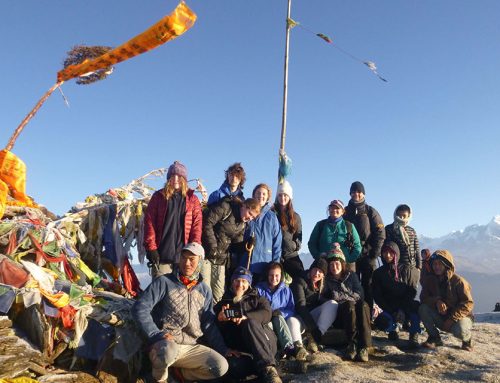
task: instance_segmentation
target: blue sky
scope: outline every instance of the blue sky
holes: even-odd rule
[[[498,167],[500,128],[500,48],[500,2],[495,0],[371,1],[292,0],[292,18],[312,30],[329,35],[340,47],[363,59],[374,61],[388,83],[381,82],[365,67],[303,29],[295,27],[291,34],[288,116],[286,151],[293,160],[294,205],[303,218],[305,242],[316,221],[324,218],[329,201],[338,197],[347,203],[350,183],[358,179],[365,184],[367,201],[378,209],[386,223],[391,223],[394,207],[405,202],[415,209],[412,224],[421,235],[438,236],[474,223],[485,224],[500,211],[500,180]],[[226,166],[240,160],[247,171],[247,196],[257,182],[268,182],[275,190],[281,123],[284,40],[286,0],[226,0],[212,1],[190,0],[186,3],[198,14],[198,21],[185,35],[150,52],[117,65],[109,79],[82,87],[69,80],[62,88],[72,107],[66,107],[59,93],[54,93],[20,136],[13,150],[28,166],[27,193],[60,215],[86,196],[125,184],[148,171],[179,160],[187,165],[190,178],[201,177],[210,191],[220,186]],[[2,46],[0,102],[0,138],[5,144],[19,123],[54,81],[67,51],[76,44],[117,46],[146,29],[177,6],[173,0],[47,1],[0,1]]]

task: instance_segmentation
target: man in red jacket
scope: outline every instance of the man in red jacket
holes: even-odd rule
[[[152,278],[173,271],[173,266],[178,264],[182,248],[188,243],[195,242],[201,244],[202,222],[202,214],[200,202],[193,190],[188,188],[187,181],[187,170],[185,166],[176,160],[168,169],[167,181],[163,189],[157,190],[152,196],[145,214],[144,227],[144,243],[147,253],[147,257],[150,263]]]

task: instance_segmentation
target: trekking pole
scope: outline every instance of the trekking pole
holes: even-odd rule
[[[249,270],[251,259],[254,247],[255,240],[255,236],[253,233],[251,237],[252,239],[251,244],[250,246],[247,242],[245,245],[245,247],[248,253],[248,258],[247,265],[246,269]]]

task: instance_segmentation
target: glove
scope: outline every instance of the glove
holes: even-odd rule
[[[317,328],[316,328],[311,331],[311,334],[316,343],[321,343],[322,338],[322,334],[320,330]]]
[[[283,314],[281,312],[279,309],[275,309],[277,310],[273,310],[272,313],[272,317],[277,317]]]
[[[255,245],[255,237],[253,236],[251,236],[245,241],[245,245],[247,249],[248,249],[252,247]]]
[[[146,256],[149,261],[154,264],[157,265],[160,263],[160,256],[158,250],[150,250],[152,251],[147,251],[147,252]]]

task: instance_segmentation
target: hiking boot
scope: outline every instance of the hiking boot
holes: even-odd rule
[[[297,341],[296,343],[295,341],[295,356],[296,360],[305,361],[308,355],[308,354],[306,350],[303,346],[301,342]]]
[[[314,338],[310,332],[306,332],[305,336],[306,344],[306,349],[311,353],[315,353],[319,351],[319,347]]]
[[[392,341],[398,341],[399,339],[399,335],[397,331],[390,331],[388,334],[388,339]]]
[[[419,347],[420,346],[418,340],[418,333],[414,333],[416,334],[410,334],[409,339],[409,346],[411,349],[415,349]]]
[[[366,348],[362,348],[359,350],[358,357],[359,361],[364,362],[368,362],[369,360],[369,356],[368,349]]]
[[[435,349],[436,347],[443,346],[443,343],[440,336],[434,337],[429,336],[427,340],[421,345],[424,347],[430,349]]]
[[[462,344],[461,349],[467,351],[473,351],[472,343],[470,339],[469,341],[463,341]]]
[[[345,358],[352,361],[353,360],[355,359],[356,355],[356,346],[355,344],[351,342],[347,347],[344,353]]]
[[[263,383],[282,383],[282,381],[278,373],[278,372],[274,366],[266,366],[262,372],[262,379]]]

